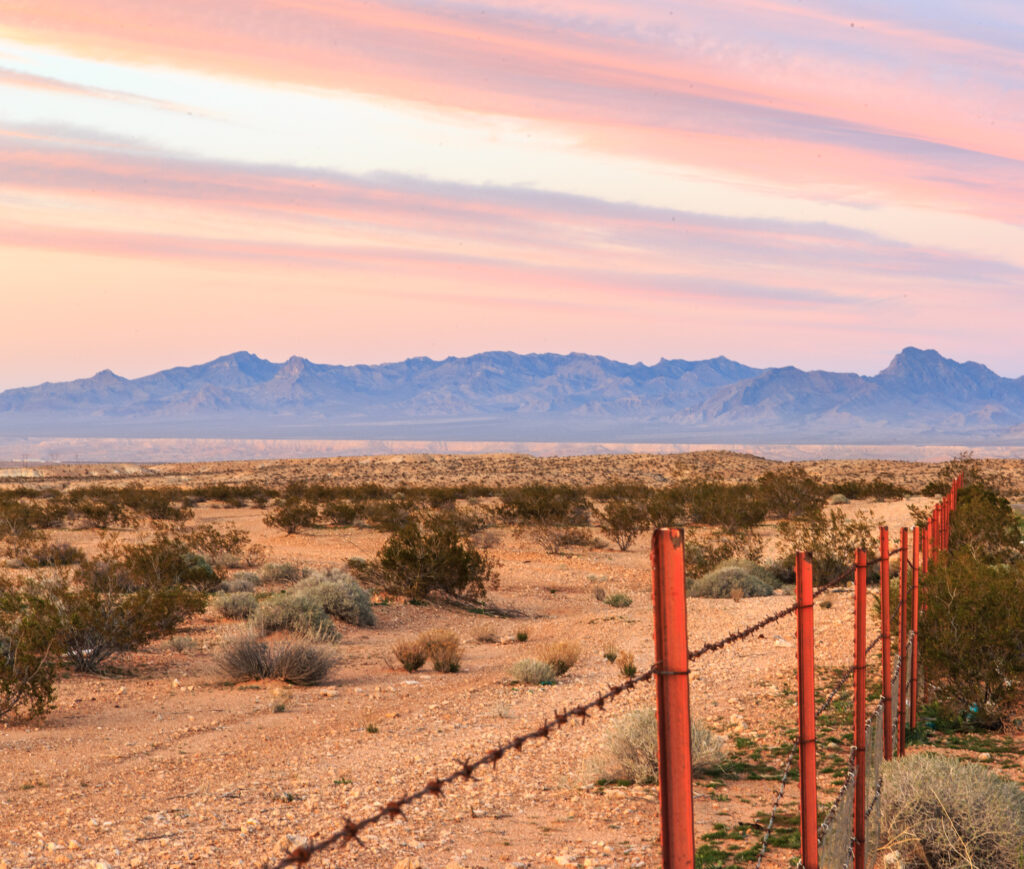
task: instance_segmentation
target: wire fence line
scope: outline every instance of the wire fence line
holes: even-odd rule
[[[319,841],[298,837],[285,856],[275,861],[271,858],[261,864],[264,869],[283,869],[288,866],[308,863],[314,855],[332,847],[344,847],[353,841],[362,845],[358,835],[366,828],[386,819],[404,816],[404,808],[429,796],[442,797],[444,788],[458,781],[471,779],[476,770],[488,764],[494,766],[510,751],[519,751],[529,742],[547,738],[573,720],[586,721],[592,711],[603,710],[606,703],[661,673],[660,665],[656,663],[647,670],[609,688],[589,701],[553,714],[552,718],[533,730],[518,735],[471,760],[467,759],[446,776],[428,780],[420,788],[385,802],[379,810],[356,821],[346,817],[334,832]],[[689,655],[690,662],[751,636],[765,627],[796,612],[795,604],[769,615],[754,623],[717,640],[707,642]],[[850,578],[851,571],[847,570],[822,584],[814,593],[815,598]]]

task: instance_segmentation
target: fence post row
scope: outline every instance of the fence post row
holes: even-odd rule
[[[816,745],[814,678],[813,571],[809,553],[798,553],[796,559],[797,636],[798,656],[798,701],[801,853],[803,869],[818,869]]]
[[[854,739],[856,766],[854,824],[854,869],[865,869],[866,855],[866,774],[867,770],[866,735],[866,653],[867,565],[866,551],[857,548],[855,558],[855,672]]]
[[[901,530],[900,540],[899,603],[899,639],[900,669],[898,722],[898,751],[900,758],[905,755],[907,688],[908,665],[906,660],[907,650],[907,575],[909,563],[908,556],[908,531],[904,526]]]
[[[883,715],[883,755],[885,760],[890,760],[892,756],[892,708],[891,643],[891,596],[889,550],[889,531],[885,525],[879,528],[880,552],[880,576],[879,589],[882,642]]]
[[[655,646],[662,855],[664,869],[693,869],[695,861],[692,790],[692,768],[690,732],[688,647],[686,618],[684,542],[682,530],[662,528],[654,531],[651,550],[655,625]]]
[[[662,855],[665,869],[695,869],[695,857],[689,693],[689,658],[686,616],[684,539],[682,530],[660,528],[653,533],[651,554],[653,581]],[[907,731],[917,727],[920,580],[937,553],[949,548],[951,519],[963,481],[962,474],[955,479],[947,495],[934,510],[925,528],[901,529],[899,553],[899,674],[897,719],[898,745],[892,745],[892,656],[890,539],[886,525],[879,528],[884,759],[905,755]],[[814,617],[813,564],[809,553],[796,554],[796,591],[800,792],[801,866],[805,869],[818,869],[816,743],[814,680]],[[866,869],[867,729],[866,653],[867,647],[867,552],[862,549],[855,550],[854,727],[855,785],[852,839],[855,869]]]

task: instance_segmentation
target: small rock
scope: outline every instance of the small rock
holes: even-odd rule
[[[418,857],[406,857],[399,860],[394,864],[393,869],[424,869],[423,865]]]
[[[991,761],[992,757],[991,753],[987,752],[983,752],[978,755],[978,760],[984,762]]]

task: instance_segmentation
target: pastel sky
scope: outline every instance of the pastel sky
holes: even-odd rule
[[[1004,376],[1024,376],[1024,11],[1019,0],[492,0],[103,0],[0,0],[0,389],[90,375],[105,367],[129,377],[246,349],[278,362],[295,353],[323,363],[377,362],[503,349],[525,352],[594,352],[629,362],[725,355],[752,366],[783,365],[876,373],[906,344],[985,363]]]

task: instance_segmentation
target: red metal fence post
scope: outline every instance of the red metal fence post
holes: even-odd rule
[[[917,725],[918,665],[918,650],[919,640],[918,636],[919,618],[919,588],[920,570],[919,566],[920,544],[920,526],[915,526],[913,530],[912,555],[911,629],[913,634],[911,660],[910,711],[910,728],[915,729]]]
[[[879,592],[882,641],[883,716],[883,751],[885,760],[890,760],[892,756],[892,690],[891,659],[891,588],[889,554],[889,531],[885,525],[879,529],[881,555]]]
[[[695,862],[690,731],[688,650],[687,637],[683,535],[681,529],[662,529],[655,530],[652,540],[652,561],[656,660],[658,671],[656,679],[659,752],[662,856],[664,869],[693,869]]]
[[[855,564],[855,678],[854,737],[856,768],[854,812],[854,869],[866,869],[866,700],[866,620],[867,598],[866,592],[867,564],[866,551],[857,549]]]
[[[798,553],[796,559],[797,636],[798,654],[798,714],[799,736],[801,856],[803,869],[818,869],[816,759],[816,734],[815,729],[813,591],[812,566],[807,553]]]
[[[901,543],[899,586],[900,611],[899,616],[899,649],[900,675],[898,721],[898,750],[901,757],[905,755],[907,683],[908,678],[907,643],[907,578],[908,556],[908,531],[905,527],[901,529],[900,539]]]

